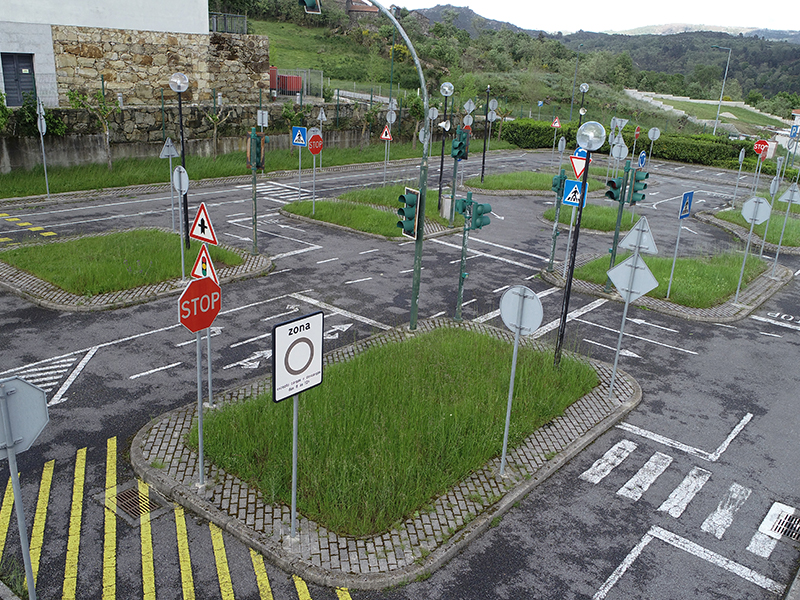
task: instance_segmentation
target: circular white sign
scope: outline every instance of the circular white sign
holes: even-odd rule
[[[188,192],[189,182],[188,174],[183,166],[179,166],[174,169],[172,176],[172,181],[173,187],[179,194],[183,195]]]
[[[558,152],[563,153],[565,149],[566,145],[566,141],[565,137],[562,136],[559,140],[558,145]]]
[[[648,138],[652,141],[659,139],[661,131],[656,127],[652,127],[648,132]]]
[[[432,120],[436,120],[438,118],[439,112],[437,108],[435,107],[430,107],[428,113],[428,119]]]
[[[397,113],[391,110],[387,112],[386,119],[388,123],[392,124],[396,121],[397,117]]]
[[[491,109],[488,113],[487,118],[490,122],[495,122],[493,121],[497,120],[497,115],[495,111]]]
[[[503,293],[500,302],[500,312],[502,320],[508,329],[516,333],[519,328],[520,335],[529,335],[538,329],[542,321],[543,313],[541,301],[535,293],[525,286],[519,285],[510,288]]]
[[[465,126],[470,126],[472,125],[474,121],[473,116],[468,114],[469,115],[465,115],[462,121]]]
[[[626,158],[628,154],[628,148],[623,144],[616,144],[612,146],[611,153],[612,157],[618,160],[622,160]]]
[[[489,109],[492,111],[496,110],[498,107],[498,101],[495,99],[491,99],[489,102]]]
[[[584,93],[588,92],[589,87],[587,83],[582,83],[579,88],[582,93]]]

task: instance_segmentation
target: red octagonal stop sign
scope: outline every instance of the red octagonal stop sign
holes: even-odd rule
[[[220,311],[221,293],[221,287],[209,277],[192,280],[179,298],[179,320],[189,331],[196,333],[211,326],[216,317]]]
[[[320,135],[316,134],[310,137],[308,141],[308,147],[310,152],[314,155],[319,154],[323,148],[323,139]]]
[[[767,150],[768,146],[768,141],[760,139],[754,143],[754,150],[757,154],[761,155]]]

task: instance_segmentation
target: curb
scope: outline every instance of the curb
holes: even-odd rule
[[[495,504],[489,503],[473,520],[467,522],[449,538],[443,537],[428,554],[420,554],[414,561],[398,567],[359,573],[333,567],[327,568],[314,564],[311,559],[301,556],[302,549],[287,548],[285,537],[256,530],[245,525],[240,512],[238,517],[227,513],[210,500],[210,493],[199,494],[196,487],[189,482],[188,467],[178,467],[184,471],[183,483],[150,465],[145,455],[145,446],[155,429],[171,447],[181,444],[181,431],[185,431],[185,422],[194,420],[193,403],[161,415],[137,432],[131,446],[131,463],[136,474],[162,494],[213,522],[262,554],[277,566],[319,585],[360,589],[380,589],[406,583],[427,576],[447,562],[491,527],[493,520],[503,515],[519,501],[636,407],[642,399],[642,387],[631,377],[620,370],[620,391],[624,386],[627,397],[613,408],[609,405],[603,416],[592,425],[585,421],[588,415],[596,416],[598,400],[607,390],[610,365],[597,361],[589,361],[597,371],[600,381],[597,388],[571,405],[564,413],[532,434],[520,447],[519,454],[527,453],[534,438],[551,435],[541,430],[571,430],[575,437],[564,438],[564,445],[556,456],[548,460],[542,445],[539,465],[529,472],[524,462],[516,462],[517,482],[510,481],[509,488]],[[361,342],[327,353],[325,359],[337,360],[331,355],[338,354],[344,360],[379,342],[378,338],[407,333],[401,328],[379,334]],[[234,391],[219,394],[236,401],[268,387],[269,378],[253,382]],[[439,319],[427,322],[426,328],[441,326],[465,326],[473,330],[492,332],[509,341],[506,332],[481,324],[453,324],[448,320]],[[497,480],[495,470],[498,456],[476,472]],[[432,501],[436,504],[475,477],[475,472],[449,491]],[[582,433],[570,425],[572,419],[583,420],[587,427]],[[303,535],[315,535],[312,527],[310,534],[305,532],[307,521],[303,519],[301,529],[301,546]],[[379,556],[374,543],[372,552],[367,540],[367,553]],[[256,510],[248,508],[245,518],[250,521]],[[416,544],[427,551],[428,542],[420,539]],[[209,471],[218,475],[223,472],[218,468],[208,465]],[[541,343],[531,341],[526,345],[545,348]],[[409,528],[410,517],[400,529]],[[184,429],[175,425],[179,420],[184,424]],[[369,539],[380,539],[385,533]],[[522,476],[527,471],[528,479]]]
[[[715,214],[707,211],[703,211],[697,213],[693,216],[702,222],[711,224],[732,234],[741,240],[746,242],[749,235],[749,229],[733,223],[717,218]],[[763,246],[764,250],[777,253],[778,245],[770,242],[766,242],[760,237],[754,233],[751,242],[755,246]],[[796,246],[789,246],[781,245],[781,254],[800,255],[800,247]],[[725,210],[735,210],[733,207]]]

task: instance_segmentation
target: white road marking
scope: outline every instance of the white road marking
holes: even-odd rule
[[[613,352],[616,352],[616,348],[611,346],[606,345],[586,338],[582,338],[584,342],[604,348]],[[632,358],[640,358],[642,357],[631,351],[625,349],[621,349],[619,355]]]
[[[763,558],[769,558],[777,544],[778,540],[767,535],[759,531],[757,531],[753,536],[749,544],[746,549],[752,553]]]
[[[684,226],[682,226],[682,229],[688,231],[693,234],[698,235],[700,234],[697,232],[696,232],[688,227]]]
[[[672,546],[704,560],[775,594],[783,594],[785,586],[751,569],[724,557],[682,537],[654,525],[642,538],[595,594],[592,600],[600,600],[604,598],[650,542],[654,539],[658,539]]]
[[[606,303],[607,299],[598,299],[588,304],[567,314],[567,322],[591,311]],[[539,328],[533,335],[534,340],[559,327],[560,323],[560,319],[556,319]]]
[[[667,344],[625,332],[624,331],[624,336],[629,337],[671,349],[694,355],[698,355],[697,352]],[[588,321],[581,319],[576,319],[577,321],[615,333],[619,333],[619,330],[617,330]]]
[[[323,264],[328,262],[337,261],[340,259],[337,257],[333,257],[335,258],[324,259],[326,260],[317,261],[316,264]]]
[[[151,370],[136,374],[129,377],[132,380],[158,372],[166,370],[182,364],[182,362],[177,362],[169,365],[164,366],[152,369]]]
[[[719,323],[712,323],[715,325],[720,327],[734,329],[738,329],[738,327],[727,324]]]
[[[753,417],[752,413],[747,413],[734,428],[720,446],[712,453],[684,444],[661,435],[638,427],[625,422],[617,424],[616,427],[633,434],[638,435],[684,452],[710,462],[716,462],[737,435],[741,432],[744,427]]]
[[[74,381],[89,361],[94,355],[96,353],[100,346],[96,346],[89,349],[89,350],[67,379],[48,403],[48,406],[52,406],[65,401],[64,395]]]
[[[221,334],[222,327],[210,327],[210,337],[215,337]],[[196,342],[196,338],[176,344],[175,343],[175,347],[181,347],[189,345]],[[200,339],[203,340],[207,338],[207,334],[203,334]]]
[[[782,336],[777,334],[770,333],[764,332],[758,332],[762,335],[771,337],[782,338]]]
[[[669,466],[674,459],[670,456],[657,451],[639,470],[636,474],[632,477],[617,491],[617,495],[629,498],[634,501],[638,501],[641,497],[655,481]]]
[[[371,253],[379,251],[379,249],[375,248],[377,249],[373,249],[365,251],[359,252],[360,255]]]
[[[622,440],[616,444],[601,457],[595,461],[591,467],[579,476],[579,478],[593,484],[597,484],[609,474],[614,468],[620,464],[637,448],[637,444],[629,440]]]
[[[269,359],[272,355],[272,350],[267,350],[263,351],[256,351],[247,358],[240,361],[223,366],[223,371],[234,367],[239,366],[246,369],[253,369],[258,368],[262,359]]]
[[[800,331],[800,326],[789,323],[768,318],[755,315],[751,315],[751,318],[760,322],[763,322],[793,330]]]
[[[546,261],[549,260],[549,257],[545,257],[537,254],[531,253],[524,251],[511,247],[506,246],[478,238],[474,237],[470,237],[470,241],[481,243],[506,250],[512,252],[535,258]]]
[[[263,339],[271,336],[271,332],[263,334],[253,337],[247,339],[230,345],[229,348],[234,348]]]
[[[681,483],[659,507],[658,511],[666,512],[674,518],[679,518],[694,497],[702,488],[711,476],[712,473],[699,467],[694,467]]]
[[[506,285],[499,288],[492,290],[492,293],[497,293],[499,292],[507,289],[510,288],[510,285]]]
[[[344,284],[347,285],[358,283],[371,280],[373,278],[371,277],[367,277],[358,279],[355,280],[345,281]]]
[[[384,330],[390,330],[392,327],[368,318],[345,310],[312,298],[301,293],[293,293],[288,295],[295,299],[318,307],[327,310],[333,314],[340,314],[347,317],[364,323]]]
[[[676,333],[678,333],[678,330],[673,329],[648,322],[642,319],[634,318],[628,318],[627,321],[635,323],[641,325],[646,325],[666,331]]]
[[[435,314],[430,317],[428,317],[432,319],[435,318],[442,316],[446,314],[446,311],[441,311]]]
[[[462,303],[462,307],[475,302],[478,300],[475,298],[474,298],[470,300]]]
[[[500,311],[501,310],[497,309],[484,315],[480,316],[473,320],[473,322],[484,323],[493,319],[500,316]],[[551,294],[561,289],[561,288],[554,287],[548,289],[541,292],[535,293],[540,299]],[[510,286],[505,286],[501,288],[498,288],[495,292],[505,289]],[[443,312],[438,314],[445,314]]]
[[[226,232],[221,232],[225,235],[232,237],[241,241],[245,241],[250,242],[253,240],[249,237],[239,236]]]
[[[532,270],[537,269],[537,267],[495,255],[488,254],[473,250],[468,250],[475,256],[479,256],[484,257],[514,265],[515,266],[526,268]],[[462,246],[446,242],[439,239],[432,239],[431,241],[442,245],[461,250]],[[544,260],[549,260],[545,258],[541,258]]]
[[[727,529],[732,523],[734,514],[748,498],[752,490],[744,487],[737,483],[733,483],[730,487],[728,493],[720,502],[716,510],[711,513],[701,525],[701,530],[714,535],[717,539],[721,539]]]

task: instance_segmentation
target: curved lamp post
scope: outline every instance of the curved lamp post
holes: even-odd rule
[[[179,121],[181,153],[181,165],[185,170],[185,153],[184,132],[182,116],[182,93],[188,90],[189,86],[189,81],[187,76],[181,72],[177,72],[172,75],[169,80],[169,87],[178,94]],[[188,192],[183,194],[183,205],[184,241],[187,251],[190,246],[188,212]]]
[[[716,45],[712,45],[711,47],[728,51],[728,55],[725,72],[723,80],[721,93],[719,101],[718,108],[713,133],[715,135],[717,126],[719,122],[720,111],[721,109],[721,104],[724,94],[724,89],[727,77],[728,69],[730,61],[731,53],[731,48],[727,48]]]
[[[560,363],[563,341],[569,308],[569,302],[577,252],[577,247],[583,208],[587,192],[587,186],[589,167],[591,159],[591,153],[599,149],[606,140],[606,133],[604,127],[596,121],[589,121],[581,126],[577,133],[577,145],[586,150],[586,161],[582,179],[582,187],[581,200],[577,209],[577,214],[569,256],[567,275],[564,291],[561,316],[554,358],[554,364],[557,368]]]

